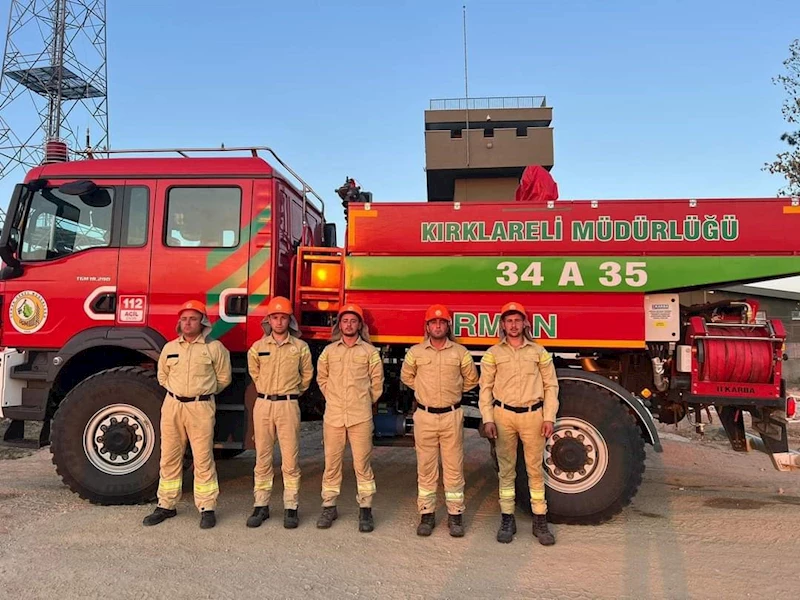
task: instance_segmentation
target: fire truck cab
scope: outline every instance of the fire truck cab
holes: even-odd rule
[[[240,452],[246,446],[245,391],[247,385],[245,352],[262,334],[263,307],[272,295],[291,296],[293,271],[298,247],[335,245],[335,225],[325,225],[322,200],[300,179],[297,187],[257,154],[271,154],[274,162],[283,163],[269,148],[247,149],[245,158],[233,149],[224,156],[205,157],[198,151],[178,150],[170,157],[150,155],[46,164],[34,169],[14,191],[0,242],[4,264],[0,289],[3,304],[2,343],[2,416],[13,420],[5,441],[21,442],[24,421],[44,421],[39,445],[51,442],[56,466],[67,484],[87,499],[108,503],[141,501],[154,493],[158,468],[158,419],[163,393],[153,377],[161,347],[175,335],[178,305],[192,298],[206,303],[214,324],[212,336],[222,339],[231,352],[235,382],[219,397],[215,446],[222,455]]]

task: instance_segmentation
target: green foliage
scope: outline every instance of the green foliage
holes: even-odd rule
[[[800,128],[783,134],[780,139],[787,144],[788,148],[777,155],[774,161],[765,165],[764,169],[773,174],[781,174],[786,180],[786,186],[778,192],[783,195],[800,196]],[[792,126],[796,126],[800,121],[800,39],[796,39],[790,46],[790,55],[783,63],[786,69],[785,73],[774,78],[773,82],[777,85],[781,85],[787,94],[782,107],[783,118]]]

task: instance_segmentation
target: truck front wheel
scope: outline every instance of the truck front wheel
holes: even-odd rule
[[[158,424],[164,392],[157,382],[155,372],[136,367],[127,366],[106,370],[87,378],[70,391],[60,405],[53,419],[51,437],[51,453],[57,472],[68,487],[82,498],[97,504],[109,505],[146,503],[155,497],[159,476],[160,436]]]
[[[544,455],[544,468],[549,520],[558,523],[583,524],[599,524],[613,517],[629,504],[641,483],[645,465],[644,441],[635,419],[614,394],[602,387],[587,381],[566,380],[560,382],[560,406],[554,432],[546,445]],[[518,505],[527,511],[531,511],[527,473],[520,445],[517,460],[516,497]]]

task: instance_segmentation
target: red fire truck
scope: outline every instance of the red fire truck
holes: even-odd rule
[[[632,500],[643,477],[646,444],[662,450],[653,417],[670,424],[714,406],[735,450],[749,450],[744,414],[778,469],[789,470],[800,465],[787,443],[787,401],[781,374],[785,333],[780,321],[761,318],[753,301],[687,305],[681,293],[700,288],[800,274],[799,205],[796,199],[743,199],[473,203],[377,203],[351,183],[342,189],[348,223],[342,248],[336,245],[335,225],[326,222],[322,200],[267,147],[225,152],[179,149],[170,156],[147,151],[116,152],[107,158],[45,164],[32,170],[14,192],[0,240],[2,319],[1,415],[12,420],[5,441],[22,442],[24,421],[44,421],[39,444],[50,443],[54,463],[65,484],[85,499],[102,504],[136,503],[153,499],[158,479],[160,389],[153,372],[162,345],[175,334],[176,308],[189,297],[206,302],[214,322],[213,334],[231,350],[235,382],[218,398],[215,446],[222,457],[253,448],[251,412],[256,394],[246,372],[245,351],[259,336],[267,302],[274,294],[291,297],[303,334],[316,356],[328,339],[337,310],[344,301],[364,306],[373,342],[380,348],[386,369],[386,391],[375,411],[375,443],[398,446],[409,442],[413,396],[398,380],[405,349],[422,338],[424,309],[432,303],[446,303],[454,313],[454,334],[478,357],[499,335],[499,306],[513,298],[528,307],[535,337],[557,357],[561,405],[554,434],[546,446],[545,464],[551,517],[560,522],[597,523],[611,517]],[[314,388],[301,401],[305,419],[320,418],[324,403]],[[466,426],[478,427],[477,393],[465,397]],[[517,484],[527,489],[523,466]]]

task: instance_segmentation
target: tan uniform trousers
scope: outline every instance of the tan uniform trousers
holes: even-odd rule
[[[174,509],[181,497],[182,489],[183,458],[186,450],[187,440],[191,448],[194,466],[194,499],[196,507],[201,511],[215,511],[219,491],[219,487],[213,454],[213,445],[215,418],[215,403],[213,399],[205,401],[180,402],[167,393],[161,411],[161,444],[160,477],[158,489],[158,506],[167,509]]]
[[[257,507],[269,505],[274,476],[273,463],[274,446],[277,438],[281,453],[281,466],[284,487],[283,498],[284,508],[296,510],[298,506],[298,497],[301,473],[299,463],[300,408],[297,400],[286,400],[274,401],[257,398],[253,414],[254,431],[256,442],[256,463],[254,473],[254,505]]]
[[[530,496],[534,514],[546,514],[547,510],[543,472],[543,456],[546,439],[540,434],[543,423],[543,414],[541,409],[533,412],[514,413],[496,405],[492,411],[497,430],[496,451],[499,467],[499,501],[502,513],[514,515],[515,505],[515,487],[518,440],[522,441],[526,466],[528,475]]]
[[[420,514],[432,513],[436,511],[439,476],[439,459],[441,453],[445,498],[448,514],[462,514],[464,510],[464,492],[465,484],[463,470],[463,410],[459,409],[441,414],[432,414],[419,409],[414,412],[414,436],[418,467],[418,494],[417,507]]]
[[[361,423],[349,426],[336,427],[327,423],[323,423],[323,437],[325,460],[325,468],[322,481],[322,493],[323,507],[334,506],[340,493],[342,477],[342,463],[346,440],[349,440],[352,454],[357,485],[357,493],[356,497],[359,507],[368,508],[372,506],[372,500],[377,490],[371,465],[373,423],[371,419]]]

